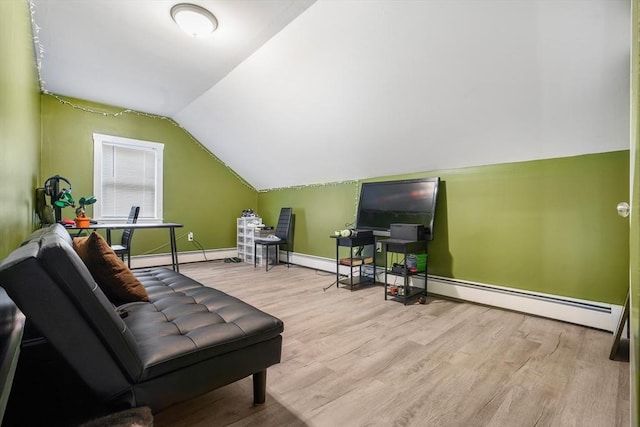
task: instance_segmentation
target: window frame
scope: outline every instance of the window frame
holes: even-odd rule
[[[128,217],[128,211],[121,217],[110,217],[104,218],[101,203],[103,186],[102,182],[103,150],[105,147],[114,145],[136,150],[151,151],[155,153],[155,202],[154,217],[144,217],[140,215],[137,222],[148,223],[163,222],[163,160],[164,144],[155,142],[98,133],[93,133],[94,149],[94,178],[93,182],[94,192],[97,202],[94,206],[94,218],[99,221],[105,223],[117,223],[126,221]]]

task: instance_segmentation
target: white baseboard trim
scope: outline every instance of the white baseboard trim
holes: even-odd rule
[[[599,302],[590,301],[498,286],[428,275],[428,293],[501,308],[590,327],[615,333],[623,310],[622,306]],[[314,269],[336,273],[336,261],[332,259],[296,253],[290,253],[290,259],[291,263]],[[340,265],[340,274],[348,274],[348,268]],[[382,268],[377,273],[379,281],[383,281]],[[279,260],[285,260],[286,256],[281,251]],[[424,287],[423,280],[414,284]],[[395,280],[396,276],[390,275],[388,280]]]
[[[235,248],[228,248],[224,249],[219,249],[199,251],[178,252],[178,259],[179,263],[186,263],[207,261],[224,259],[238,256],[237,249]],[[141,268],[157,266],[164,266],[172,264],[171,256],[170,252],[165,254],[140,255],[131,257],[131,268]]]
[[[616,330],[623,308],[622,306],[542,293],[464,281],[433,276],[429,276],[428,286],[429,292],[444,296],[471,301],[482,304],[494,306],[538,316],[559,320],[612,332]]]
[[[622,306],[578,299],[473,282],[429,275],[428,280],[428,293],[511,310],[552,319],[564,321],[615,333],[623,310]],[[237,248],[211,250],[182,252],[178,254],[179,263],[186,263],[218,260],[237,256]],[[337,264],[334,259],[290,252],[290,263],[305,267],[335,273]],[[171,265],[171,254],[132,256],[131,264],[132,268],[139,268],[156,266]],[[340,266],[340,274],[345,275],[349,274],[348,267]],[[377,271],[378,281],[383,281],[383,272],[381,268]],[[414,286],[424,286],[424,281],[416,280]],[[286,261],[286,255],[281,250],[280,261]],[[387,280],[395,282],[396,276],[390,275]]]

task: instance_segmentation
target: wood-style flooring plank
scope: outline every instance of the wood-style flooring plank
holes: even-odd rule
[[[361,286],[352,291],[344,287],[329,286],[335,279],[335,275],[299,267],[279,265],[268,272],[248,264],[210,262],[181,265],[181,272],[203,283],[233,295],[283,320],[284,325],[282,362],[268,369],[266,404],[252,406],[252,383],[250,377],[155,414],[155,426],[497,426],[627,426],[629,422],[629,363],[608,360],[612,334],[575,325],[523,314],[429,295],[425,305],[385,301],[382,286]]]

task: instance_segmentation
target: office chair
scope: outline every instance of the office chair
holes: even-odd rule
[[[280,214],[274,235],[263,238],[258,238],[254,239],[254,269],[257,265],[257,246],[266,247],[264,259],[266,271],[269,271],[269,253],[270,247],[275,246],[276,248],[276,263],[278,260],[280,247],[283,246],[286,248],[286,262],[288,269],[290,265],[289,260],[289,254],[292,244],[293,220],[292,208],[282,208]]]
[[[124,256],[127,255],[127,264],[130,269],[130,259],[131,245],[132,237],[134,229],[124,229],[122,236],[120,245],[111,245],[111,249],[124,260]],[[140,209],[140,206],[132,206],[126,223],[129,224],[135,224],[137,221]]]

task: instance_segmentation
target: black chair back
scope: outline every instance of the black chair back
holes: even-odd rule
[[[276,228],[275,235],[283,241],[287,242],[290,240],[292,220],[292,208],[282,208],[280,214]]]
[[[133,233],[134,229],[125,229],[123,232],[121,242],[121,246],[124,246],[125,248],[129,248]],[[140,207],[138,206],[132,206],[126,223],[129,224],[133,224],[137,223],[137,220],[139,215]]]
[[[284,247],[286,251],[286,258],[287,268],[290,264],[289,259],[289,254],[292,250],[293,234],[293,226],[294,216],[292,212],[292,208],[281,208],[279,219],[278,220],[274,235],[280,239],[271,240],[263,238],[258,238],[254,240],[254,254],[257,254],[257,246],[266,247],[266,253],[264,256],[265,270],[269,271],[269,247],[276,246],[276,261],[277,259],[279,250]],[[254,255],[254,269],[257,265],[257,261],[258,257]]]

